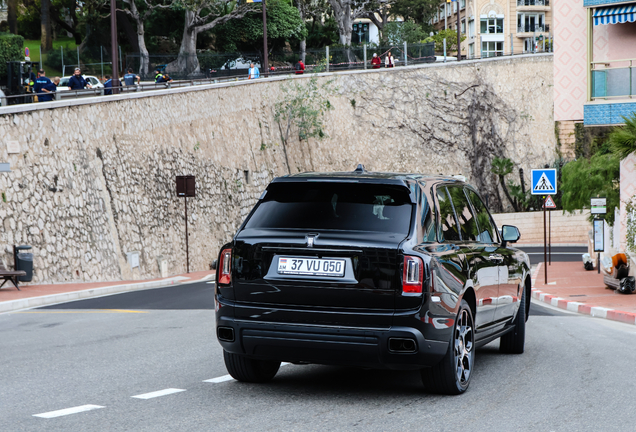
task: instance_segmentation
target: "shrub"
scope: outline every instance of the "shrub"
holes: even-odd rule
[[[6,78],[7,74],[7,69],[6,62],[11,61],[17,61],[24,60],[23,52],[24,38],[21,36],[8,33],[0,33],[0,79]]]

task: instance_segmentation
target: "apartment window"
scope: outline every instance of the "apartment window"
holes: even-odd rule
[[[455,1],[453,2],[452,3],[452,12],[455,13],[457,12],[457,2]]]
[[[475,36],[475,22],[474,20],[470,20],[468,25],[469,37],[471,38]]]
[[[481,24],[480,33],[485,34],[503,34],[503,18],[481,18]]]
[[[528,13],[522,12],[517,14],[518,33],[529,32],[546,32],[545,23],[545,13]]]
[[[490,57],[499,56],[503,55],[503,42],[489,41],[487,42],[482,42],[482,54],[481,52],[482,57]]]
[[[466,22],[467,21],[463,20],[461,22],[461,33],[464,34],[466,33]]]
[[[468,55],[469,59],[475,58],[474,57],[474,48],[475,44],[473,43],[472,43],[468,45]]]
[[[460,7],[461,9],[465,9],[466,5],[466,0],[460,0]]]
[[[517,0],[517,6],[549,6],[549,0]]]

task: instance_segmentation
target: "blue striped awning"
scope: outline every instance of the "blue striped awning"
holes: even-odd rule
[[[594,19],[594,25],[598,25],[613,24],[631,22],[636,22],[636,3],[631,5],[607,7],[602,7],[595,10],[593,15]]]

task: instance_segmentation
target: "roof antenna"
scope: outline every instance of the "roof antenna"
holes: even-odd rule
[[[360,173],[365,172],[366,172],[366,170],[363,164],[358,164],[354,172]]]

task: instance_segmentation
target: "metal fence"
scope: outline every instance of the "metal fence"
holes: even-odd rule
[[[304,58],[305,69],[302,73],[309,74],[323,72],[333,72],[379,68],[385,68],[389,51],[394,59],[394,67],[400,67],[434,62],[457,61],[456,57],[451,57],[450,53],[436,52],[434,42],[424,44],[406,44],[387,46],[364,45],[345,48],[327,48],[320,50],[307,50],[303,53],[296,51],[274,52],[269,55],[270,70],[259,72],[262,78],[297,74],[296,65],[299,59]],[[116,88],[114,93],[141,92],[156,90],[244,80],[248,80],[248,68],[250,63],[260,64],[260,53],[200,53],[195,56],[181,57],[181,61],[198,65],[198,71],[194,73],[170,74],[173,81],[164,83],[154,83],[154,69],[165,71],[170,63],[179,60],[179,55],[151,55],[147,58],[149,74],[142,74],[142,84]],[[53,100],[101,96],[108,96],[112,91],[101,88],[80,90],[61,90],[54,93]],[[1,106],[35,102],[42,96],[52,96],[49,94],[28,92],[18,95],[0,95]],[[492,50],[485,51],[462,57],[472,60],[527,54],[528,52],[513,53],[511,44],[510,51],[495,43]],[[83,73],[100,77],[111,72],[110,62],[105,61],[97,64],[98,69],[90,69],[90,63],[80,63]],[[138,55],[125,55],[122,69],[132,68],[138,75],[142,58]],[[551,52],[552,43],[551,38],[540,44],[533,44],[535,49],[531,53]],[[372,60],[374,52],[380,59],[380,65],[373,65]]]

